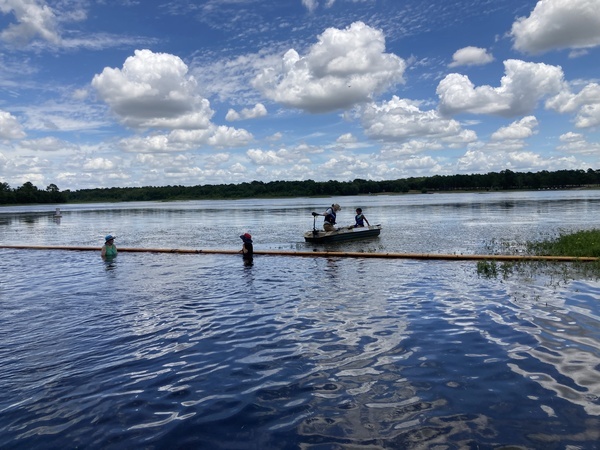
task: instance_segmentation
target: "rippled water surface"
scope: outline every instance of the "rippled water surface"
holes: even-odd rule
[[[193,255],[123,252],[112,262],[102,261],[98,252],[0,249],[0,448],[313,449],[456,449],[469,448],[600,449],[600,285],[592,279],[550,284],[546,278],[485,279],[478,276],[475,262],[276,256],[257,256],[249,267],[236,255]],[[586,229],[599,224],[600,193],[581,191],[561,193],[473,194],[135,204],[61,205],[62,219],[52,219],[53,208],[0,208],[0,244],[71,245],[100,246],[103,234],[114,233],[121,247],[239,249],[239,233],[251,231],[257,249],[374,251],[381,252],[482,253],[491,240],[522,241],[550,235],[562,229]],[[334,201],[342,204],[341,223],[351,223],[353,209],[360,205],[371,222],[384,225],[380,238],[324,248],[305,245],[301,234],[313,226],[311,213]]]

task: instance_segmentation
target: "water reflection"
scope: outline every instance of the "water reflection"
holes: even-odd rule
[[[514,362],[509,365],[515,372],[534,381],[569,402],[582,406],[589,415],[600,416],[600,355],[597,351],[595,339],[597,325],[600,321],[600,316],[593,306],[598,301],[595,293],[600,291],[600,285],[591,281],[586,284],[577,282],[574,290],[576,294],[571,298],[561,300],[555,291],[546,287],[530,288],[531,299],[547,298],[551,301],[536,302],[529,305],[527,317],[533,326],[526,329],[537,344],[512,349],[509,353]],[[523,365],[523,360],[531,361],[531,357],[555,369],[555,373],[542,375],[537,370],[531,371],[527,369],[530,363]],[[524,358],[524,354],[528,354],[528,358]]]
[[[35,225],[47,220],[50,223],[60,223],[60,219],[62,218],[62,214],[57,216],[49,212],[34,213],[36,212],[13,214],[3,213],[3,208],[0,206],[0,225],[17,225],[22,224],[31,225]]]
[[[440,305],[444,305],[444,312],[440,317],[448,317],[451,324],[457,328],[453,331],[448,330],[443,334],[461,336],[472,332],[480,334],[490,343],[506,350],[506,367],[526,380],[554,393],[557,398],[582,407],[589,416],[600,416],[599,390],[600,386],[600,355],[596,347],[597,331],[588,327],[596,327],[600,320],[600,316],[593,313],[595,300],[594,296],[583,294],[577,296],[588,306],[580,307],[568,306],[568,302],[560,296],[566,294],[547,287],[542,284],[527,287],[517,284],[511,285],[508,290],[519,289],[518,295],[510,294],[518,301],[513,308],[510,304],[495,305],[492,310],[488,305],[483,309],[469,301],[442,297]],[[469,356],[483,359],[481,364],[496,364],[503,361],[493,357],[493,352],[484,353],[476,350],[481,346],[465,342],[461,337],[460,342],[472,352]],[[541,407],[549,416],[556,416],[554,408],[543,401]],[[464,291],[465,284],[461,290],[466,299],[477,299],[477,293]],[[470,364],[471,369],[479,377],[487,369]],[[599,288],[582,285],[577,290],[593,291]],[[486,320],[492,320],[497,326],[485,326]],[[486,297],[491,300],[497,294],[490,292]],[[582,312],[588,319],[576,318]],[[507,375],[508,380],[515,378]],[[458,289],[449,289],[450,293]]]
[[[326,260],[326,266],[324,270],[324,272],[331,281],[335,281],[337,277],[338,263],[339,260],[335,258],[331,258],[327,257]]]

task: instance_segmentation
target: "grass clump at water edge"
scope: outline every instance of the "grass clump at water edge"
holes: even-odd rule
[[[593,229],[591,230],[584,230],[571,233],[560,233],[557,238],[538,242],[530,242],[525,245],[529,254],[538,255],[561,256],[586,257],[600,257],[600,229]]]
[[[523,244],[514,244],[500,243],[504,250],[508,248],[518,249],[527,255],[540,256],[594,257],[599,259],[591,262],[576,261],[572,262],[526,261],[504,262],[498,263],[494,261],[479,261],[477,265],[478,274],[485,277],[495,278],[501,275],[505,278],[514,273],[531,277],[537,274],[545,274],[556,280],[556,276],[566,282],[572,279],[600,279],[600,228],[570,232],[560,232],[558,236],[535,242],[527,242]]]

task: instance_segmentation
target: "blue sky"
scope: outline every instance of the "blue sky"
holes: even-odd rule
[[[600,168],[600,0],[457,0],[209,0],[205,1],[105,0],[0,0],[0,180],[15,188],[28,181],[42,189],[54,182],[61,190],[103,187],[190,185],[282,180],[384,180],[420,176],[483,173],[502,170],[529,171]]]

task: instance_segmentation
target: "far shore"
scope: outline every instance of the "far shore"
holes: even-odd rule
[[[323,198],[344,197],[367,196],[395,196],[410,195],[453,194],[479,194],[500,193],[523,192],[556,191],[599,190],[600,186],[594,185],[592,186],[584,186],[553,188],[527,189],[512,189],[504,190],[483,188],[479,189],[432,190],[410,190],[406,192],[386,192],[362,194],[350,195],[332,195],[302,196],[301,198]],[[83,201],[75,201],[59,203],[31,203],[9,204],[0,204],[0,208],[7,207],[36,206],[36,207],[45,206],[54,208],[66,205],[73,205],[103,203],[155,202],[202,201],[213,200],[220,201],[231,200],[262,199],[299,198],[294,196],[257,196],[253,197],[191,198],[179,198],[148,200],[105,200]]]

